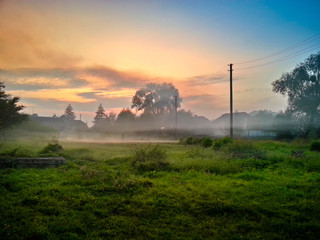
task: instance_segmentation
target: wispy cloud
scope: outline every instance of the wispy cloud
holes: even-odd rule
[[[189,78],[186,80],[186,84],[190,85],[191,86],[211,85],[214,84],[225,82],[227,79],[225,74],[207,74],[209,75],[204,75],[196,76]]]

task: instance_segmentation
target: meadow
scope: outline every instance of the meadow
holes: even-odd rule
[[[28,141],[10,142],[1,145],[0,153],[4,156],[22,156],[57,155],[66,157],[66,164],[58,168],[36,169],[0,169],[0,239],[7,239],[319,239],[320,233],[320,152],[310,150],[310,142],[297,140],[292,142],[235,140],[234,142],[218,142],[212,147],[205,147],[185,141],[178,143],[96,143],[58,142],[64,148],[56,151],[44,151],[48,141],[32,142]]]

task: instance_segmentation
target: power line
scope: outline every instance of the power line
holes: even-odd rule
[[[316,44],[311,46],[307,48],[303,49],[291,54],[275,60],[273,61],[272,61],[257,65],[246,67],[236,69],[234,70],[238,70],[251,69],[260,67],[275,63],[289,59],[306,53],[317,49],[320,49],[320,43],[318,43]]]
[[[284,49],[269,55],[267,55],[267,56],[255,59],[243,62],[235,63],[233,64],[241,65],[263,60],[269,58],[282,54],[300,47],[304,45],[308,44],[316,40],[320,39],[320,34],[319,34],[314,35],[314,36],[304,40],[304,41],[298,43],[288,47]]]

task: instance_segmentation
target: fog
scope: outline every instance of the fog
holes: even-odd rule
[[[195,115],[191,111],[178,110],[176,117],[174,113],[164,116],[156,118],[148,118],[144,115],[136,116],[129,110],[125,110],[132,114],[131,117],[121,119],[117,116],[111,120],[110,119],[97,122],[90,128],[80,120],[68,120],[62,117],[44,117],[35,115],[29,116],[29,120],[22,123],[7,130],[4,137],[8,140],[18,140],[34,141],[32,140],[49,141],[54,140],[68,142],[111,143],[167,143],[176,142],[180,139],[186,138],[191,136],[200,138],[203,137],[220,138],[230,135],[230,114],[228,113],[222,115],[215,120],[211,121],[204,117]],[[235,112],[233,118],[234,120],[233,125],[234,137],[238,138],[265,139],[273,139],[281,136],[290,135],[297,128],[297,122],[277,113],[265,110],[249,112]]]

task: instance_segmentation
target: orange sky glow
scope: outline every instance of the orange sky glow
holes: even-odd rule
[[[229,87],[227,64],[234,61],[239,61],[258,57],[287,45],[273,39],[274,45],[267,45],[254,41],[247,46],[249,30],[234,32],[232,36],[227,33],[225,26],[217,21],[205,19],[205,12],[196,14],[186,10],[175,11],[168,0],[165,4],[160,1],[120,1],[22,1],[0,1],[0,81],[5,81],[7,92],[21,97],[21,102],[26,106],[25,113],[36,112],[40,115],[62,114],[67,104],[73,105],[75,112],[81,112],[90,121],[100,102],[107,111],[118,111],[131,105],[130,101],[136,90],[143,87],[150,82],[169,82],[175,85],[183,99],[182,107],[195,113],[212,119],[228,111]],[[264,69],[263,75],[260,70],[235,72],[234,90],[235,94],[235,108],[239,111],[249,111],[266,108],[277,112],[285,107],[286,99],[271,92],[271,84],[282,72],[290,70],[299,60],[294,59],[283,64]],[[308,37],[310,32],[300,30]],[[297,41],[305,38],[300,36]],[[199,7],[198,11],[205,11]]]

